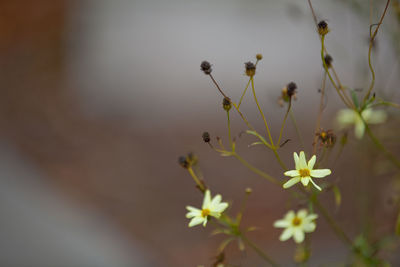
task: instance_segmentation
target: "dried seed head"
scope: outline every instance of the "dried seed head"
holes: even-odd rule
[[[190,165],[185,156],[180,156],[178,159],[178,163],[184,168],[186,169],[189,168]]]
[[[318,136],[318,140],[320,144],[320,146],[332,147],[335,145],[336,141],[336,136],[333,131],[334,130],[325,130],[321,129],[315,134]]]
[[[247,194],[251,194],[252,193],[252,189],[248,187],[248,188],[245,189],[245,193]]]
[[[288,97],[292,98],[291,97],[296,93],[297,86],[294,82],[290,82],[286,87],[287,89],[287,93]]]
[[[256,68],[255,64],[249,61],[250,62],[243,63],[245,64],[246,74],[246,75],[251,77],[255,75]]]
[[[263,59],[263,55],[259,53],[260,54],[256,54],[256,59],[259,61]]]
[[[332,66],[333,59],[328,53],[324,58],[325,63],[328,69],[329,68]]]
[[[328,25],[326,21],[323,20],[319,22],[318,25],[318,33],[323,36],[327,34],[329,31]]]
[[[202,71],[207,75],[209,75],[212,71],[211,64],[207,61],[203,61],[200,66]]]
[[[223,100],[223,109],[227,111],[228,111],[230,110],[232,105],[231,104],[231,100],[227,97],[226,96]]]
[[[208,132],[204,132],[202,135],[203,140],[205,143],[209,143],[210,141],[210,134]]]

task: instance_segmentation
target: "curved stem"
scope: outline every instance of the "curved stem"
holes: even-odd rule
[[[295,128],[296,133],[300,141],[302,147],[304,148],[304,141],[300,131],[298,125],[294,116],[291,110],[290,110],[289,114]]]
[[[322,116],[323,110],[323,106],[325,91],[326,77],[326,73],[324,73],[321,89],[321,95],[319,109],[318,115],[317,119],[314,133],[313,152],[314,156],[316,154],[318,137],[317,134],[320,128],[320,124]]]
[[[241,235],[242,240],[258,254],[258,255],[272,266],[280,266],[276,263],[264,252],[255,244],[246,237],[247,236]]]
[[[250,78],[251,82],[252,88],[254,99],[255,101],[261,116],[262,116],[266,129],[271,145],[274,147],[274,145],[272,137],[264,114],[258,102],[257,97],[255,91],[254,82],[253,77]]]
[[[190,167],[187,169],[190,174],[194,180],[199,189],[204,193],[206,190],[205,186],[204,185],[197,176],[194,172],[192,168],[193,167]]]
[[[390,2],[390,0],[386,1],[386,5],[379,22],[373,34],[371,36],[371,29],[373,25],[370,26],[370,38],[368,54],[368,62],[372,78],[371,79],[370,87],[363,100],[364,103],[368,100],[374,86],[375,82],[375,74],[371,61],[371,56],[373,43],[376,36],[380,27],[387,12],[388,7]]]
[[[250,84],[251,80],[251,78],[250,78],[246,86],[244,91],[243,91],[242,95],[238,104],[238,108],[240,108],[241,103],[246,92]]]
[[[280,145],[283,131],[285,124],[287,118],[291,108],[291,105],[292,101],[290,97],[288,107],[282,123],[279,136],[277,143],[276,143],[278,147]]]
[[[262,171],[252,165],[245,160],[235,152],[234,151],[233,156],[236,158],[246,167],[253,172],[264,178],[270,182],[280,186],[283,185],[277,179]]]
[[[231,132],[230,121],[229,110],[225,111],[227,112],[227,117],[228,127],[229,143],[232,148],[232,143]]]

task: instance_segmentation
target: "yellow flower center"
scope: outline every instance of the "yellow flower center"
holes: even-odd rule
[[[297,226],[301,224],[302,220],[300,218],[296,217],[294,217],[292,221],[292,225],[295,226]]]
[[[300,169],[299,172],[301,178],[310,176],[310,170],[308,169]]]
[[[320,134],[322,139],[325,139],[327,137],[327,133],[325,132],[323,132]]]
[[[202,217],[204,218],[210,215],[210,210],[208,209],[202,209],[201,214]]]

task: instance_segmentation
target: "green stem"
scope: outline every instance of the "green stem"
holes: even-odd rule
[[[285,124],[286,121],[291,108],[291,105],[292,101],[290,97],[289,101],[288,108],[284,117],[281,127],[279,136],[277,144],[278,147],[280,145],[283,131]]]
[[[229,110],[227,110],[227,116],[228,128],[229,142],[232,149],[232,143],[231,132],[230,121]]]
[[[247,236],[241,235],[242,240],[258,254],[258,255],[272,266],[280,266],[274,261],[263,251],[255,244],[246,237]]]
[[[300,131],[296,120],[291,110],[290,110],[289,114],[295,128],[296,133],[300,141],[302,147],[304,148],[304,142]]]
[[[194,180],[196,184],[203,193],[206,191],[206,187],[205,189],[204,185],[197,176],[194,172],[191,166],[190,168],[189,166],[188,171]]]
[[[242,95],[238,104],[238,108],[240,108],[241,103],[246,92],[250,84],[251,80],[251,78],[250,78],[246,86],[244,91],[243,91]]]
[[[258,102],[257,97],[255,92],[254,81],[252,76],[250,79],[252,87],[253,94],[254,98],[255,101],[261,116],[262,116],[266,129],[267,133],[269,137],[270,142],[273,148],[274,146],[274,145],[272,137],[264,114]]]
[[[232,155],[236,158],[246,167],[253,172],[264,178],[270,182],[280,186],[282,185],[278,180],[266,173],[260,170],[249,163],[240,156],[235,152],[234,151]]]
[[[400,161],[389,151],[386,148],[372,132],[367,123],[363,120],[363,121],[365,125],[365,129],[368,135],[376,146],[376,147],[382,151],[385,155],[396,167],[400,169]],[[362,118],[361,115],[360,117]]]

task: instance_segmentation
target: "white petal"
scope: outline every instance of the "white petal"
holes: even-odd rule
[[[310,233],[308,232],[313,232],[315,230],[316,226],[317,225],[313,222],[309,222],[309,223],[304,224],[303,229],[305,232]]]
[[[211,211],[209,215],[210,216],[217,218],[218,218],[222,215],[221,214],[220,212]]]
[[[314,220],[318,218],[318,215],[316,214],[311,214],[307,216],[307,220],[311,221]]]
[[[222,202],[217,205],[213,207],[213,211],[221,213],[228,207],[228,203],[224,202]]]
[[[186,209],[190,211],[186,214],[186,218],[190,218],[198,216],[201,216],[201,210],[198,209],[190,206],[187,206]]]
[[[308,165],[308,169],[311,170],[312,170],[315,164],[316,160],[316,156],[314,154],[310,160],[309,159]]]
[[[213,207],[217,205],[221,202],[222,198],[221,195],[217,194],[219,195],[214,196],[214,197],[211,202],[211,207]]]
[[[310,177],[304,177],[300,179],[302,180],[301,181],[304,186],[307,186],[310,180]]]
[[[273,226],[277,228],[287,228],[290,224],[290,222],[286,220],[277,220],[279,221],[275,221]]]
[[[300,177],[296,177],[294,178],[293,178],[286,182],[283,186],[283,188],[288,188],[292,186],[300,181]]]
[[[354,110],[348,109],[341,109],[337,114],[337,120],[339,124],[342,128],[350,124],[353,124],[355,121],[357,116],[358,116],[356,112]]]
[[[281,242],[282,241],[285,241],[289,239],[293,234],[293,228],[286,228],[282,233],[279,238]]]
[[[303,169],[307,168],[307,164],[304,151],[301,151],[300,154],[299,161],[299,165],[301,169]]]
[[[300,243],[303,242],[305,236],[303,231],[300,229],[296,229],[293,234],[294,239],[296,243]]]
[[[297,171],[298,170],[301,169],[299,163],[299,157],[296,152],[293,153],[295,163],[295,167]]]
[[[297,170],[289,170],[291,171],[287,171],[283,174],[286,176],[295,177],[300,176],[299,171]]]
[[[191,227],[201,224],[205,219],[206,218],[196,217],[194,218],[190,221],[188,226]]]
[[[374,111],[370,109],[369,110],[365,110],[362,114],[362,116],[365,120],[367,123],[372,124],[376,124],[385,122],[387,118],[387,115],[385,111],[383,110],[378,110]],[[364,112],[368,111],[371,110],[371,112],[368,118],[364,117]]]
[[[355,125],[355,136],[359,139],[361,139],[363,137],[365,129],[365,125],[363,121],[359,120],[361,121],[358,121]]]
[[[302,218],[300,219],[304,219],[306,218],[308,213],[306,209],[302,209],[297,212],[297,217]]]
[[[202,208],[203,209],[208,208],[211,202],[211,195],[209,190],[206,190],[203,201]]]
[[[322,178],[326,176],[331,174],[331,170],[329,169],[317,169],[315,170],[311,170],[310,172],[310,176],[313,177],[318,178]]]
[[[321,187],[320,187],[310,178],[311,183],[320,191],[322,191]]]
[[[294,210],[293,212],[292,210],[290,211],[285,215],[284,220],[291,222],[295,216]]]

